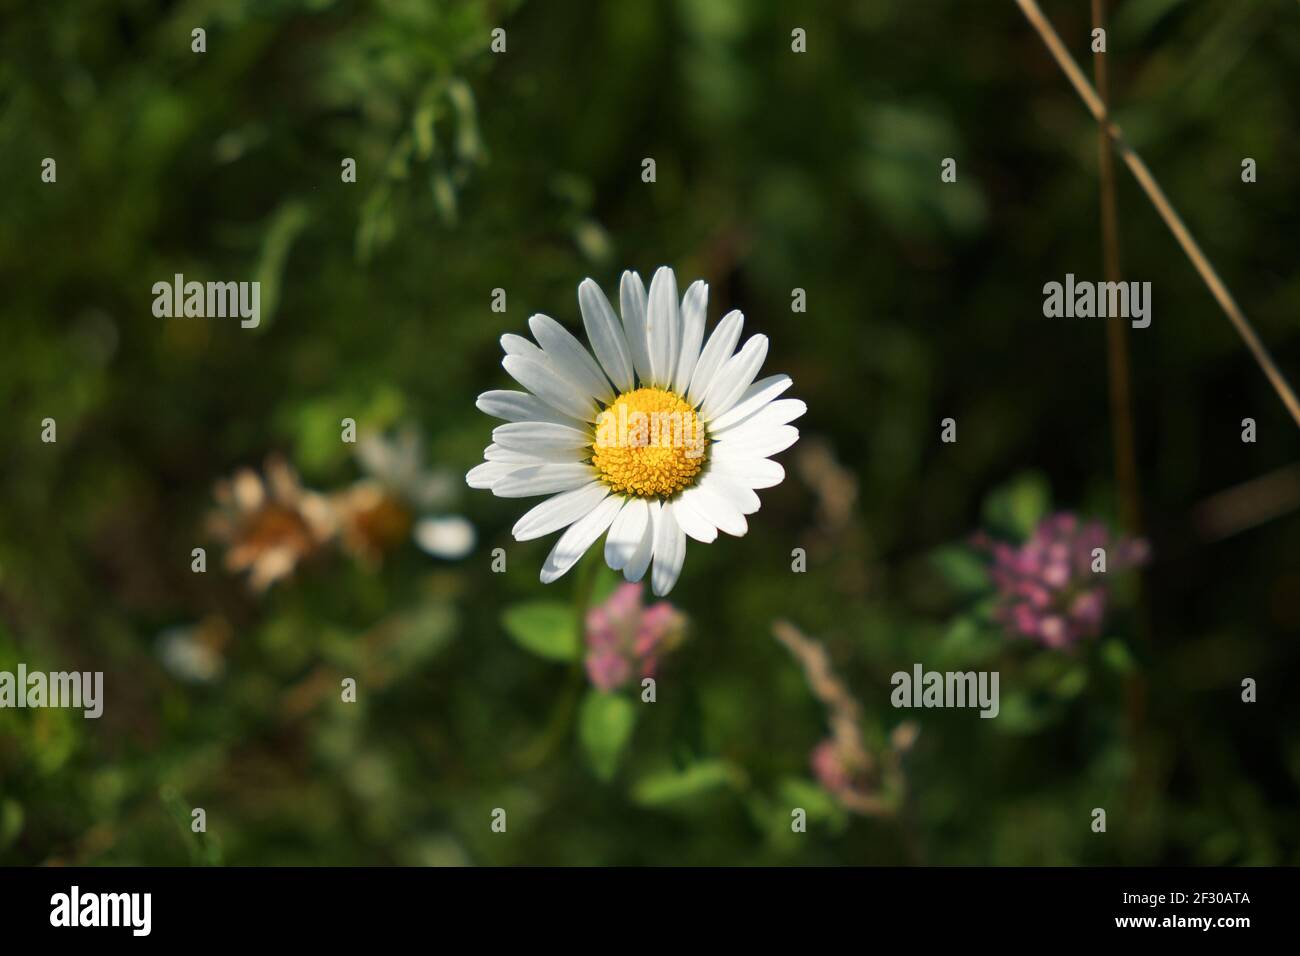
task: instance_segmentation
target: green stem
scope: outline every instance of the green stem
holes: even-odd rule
[[[596,573],[601,563],[600,556],[588,554],[581,561],[574,593],[575,624],[578,651],[571,666],[567,685],[558,699],[545,729],[538,739],[518,754],[513,762],[518,770],[531,770],[545,763],[556,751],[567,736],[573,724],[573,717],[586,682],[584,658],[585,640],[585,621],[596,579]]]
[[[581,560],[577,585],[575,589],[574,599],[577,616],[577,626],[580,643],[585,639],[585,619],[594,588],[597,572],[602,564],[602,558],[597,549],[593,549]]]

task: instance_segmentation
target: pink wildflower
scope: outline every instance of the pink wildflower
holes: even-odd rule
[[[605,692],[616,690],[635,676],[641,678],[654,676],[661,656],[678,644],[684,635],[685,617],[670,602],[661,601],[645,609],[642,602],[643,584],[622,583],[604,603],[589,609],[586,621],[586,670],[593,685]]]
[[[975,545],[989,552],[993,560],[990,575],[1000,597],[994,614],[1012,635],[1027,637],[1053,648],[1067,648],[1081,639],[1099,636],[1110,600],[1105,575],[1144,564],[1150,553],[1145,539],[1113,538],[1104,525],[1097,521],[1082,523],[1075,514],[1059,513],[1042,520],[1028,540],[1018,546],[992,541],[982,534],[975,536]],[[1095,550],[1105,549],[1105,572],[1093,570]]]

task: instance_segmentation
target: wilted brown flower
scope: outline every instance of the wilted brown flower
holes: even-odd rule
[[[303,488],[296,473],[281,457],[270,457],[264,469],[264,477],[247,468],[239,469],[232,478],[218,481],[214,493],[219,509],[209,517],[208,531],[227,545],[225,567],[233,573],[249,572],[249,585],[256,592],[263,592],[273,583],[291,575],[300,563],[318,551],[335,533],[336,519],[327,499],[318,493]]]
[[[423,444],[416,430],[408,425],[393,435],[366,434],[357,445],[356,455],[366,476],[330,498],[338,519],[343,548],[364,564],[373,567],[414,532],[414,540],[424,551],[437,557],[452,559],[463,557],[474,546],[474,530],[467,520],[455,515],[436,516],[429,511],[447,506],[458,491],[458,480],[451,472],[425,468]]]
[[[404,503],[377,481],[364,479],[333,495],[330,500],[338,518],[342,547],[366,565],[378,565],[384,553],[402,543],[410,533],[413,517]]]

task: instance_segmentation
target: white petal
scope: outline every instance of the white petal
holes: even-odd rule
[[[780,484],[785,479],[785,470],[780,463],[764,458],[725,458],[712,458],[709,465],[709,471],[753,489],[773,487]]]
[[[641,541],[636,550],[623,568],[625,580],[634,583],[640,581],[649,567],[653,553],[653,548],[655,537],[655,531],[661,506],[658,500],[648,503],[647,512],[649,519],[646,524]]]
[[[462,558],[472,551],[476,540],[476,534],[473,525],[465,518],[458,516],[448,516],[437,518],[426,517],[419,520],[414,528],[413,536],[418,546],[427,553],[433,556],[450,560]]]
[[[806,402],[796,399],[782,399],[770,403],[734,426],[724,430],[719,434],[715,433],[717,440],[733,440],[741,442],[749,441],[802,416],[807,410]]]
[[[788,375],[779,374],[764,378],[751,384],[732,408],[721,414],[709,424],[711,434],[718,435],[728,428],[738,424],[765,407],[791,386],[792,381]]]
[[[607,403],[615,397],[613,391],[599,366],[583,346],[581,342],[556,321],[548,316],[538,313],[529,318],[530,328],[556,370],[575,385],[579,386],[601,401]]]
[[[588,513],[609,494],[608,486],[596,479],[585,485],[549,498],[532,508],[519,519],[511,530],[516,540],[521,542],[538,538],[570,525]]]
[[[507,333],[501,337],[500,342],[507,355],[514,355],[541,360],[544,356],[543,350],[537,345],[523,336],[511,333]]]
[[[651,377],[650,383],[657,386],[669,386],[672,382],[680,347],[681,321],[679,300],[675,275],[671,268],[664,266],[656,270],[651,282],[648,298],[646,329]]]
[[[701,404],[700,413],[707,422],[731,409],[752,383],[764,360],[768,349],[768,338],[764,335],[758,334],[750,337],[740,351],[725,363],[715,376],[713,381]]]
[[[782,425],[787,424],[803,416],[807,411],[807,406],[804,401],[797,399],[782,399],[771,403],[765,408],[751,417],[750,421],[763,421],[769,424],[775,424]]]
[[[512,472],[519,466],[513,463],[488,461],[474,467],[466,474],[466,480],[469,487],[479,489],[491,489],[494,483]]]
[[[761,506],[761,501],[755,492],[744,484],[715,471],[702,477],[699,487],[703,487],[723,498],[730,504],[737,508],[743,516],[757,512]]]
[[[485,460],[491,462],[504,462],[516,464],[535,464],[542,463],[545,459],[534,454],[513,449],[507,449],[494,443],[485,448],[484,453]]]
[[[583,427],[584,423],[574,418],[561,414],[530,393],[508,390],[493,390],[481,394],[476,401],[476,407],[485,414],[508,421],[541,421],[569,425],[573,427]]]
[[[645,500],[641,498],[629,498],[611,525],[605,544],[605,559],[608,566],[615,570],[622,570],[633,557],[645,536],[650,523],[649,508]]]
[[[674,504],[669,502],[662,505],[655,529],[654,552],[654,562],[651,579],[653,593],[657,596],[665,596],[671,591],[677,580],[684,562],[686,543],[685,536],[674,516]]]
[[[502,364],[510,375],[544,402],[556,410],[584,421],[594,421],[597,414],[596,402],[578,386],[558,375],[552,365],[542,360],[515,355],[507,355]]]
[[[514,454],[526,457],[523,463],[532,464],[549,463],[560,464],[586,461],[591,452],[571,448],[545,447],[540,445],[529,451],[519,451],[515,449],[502,449],[503,454]],[[489,460],[507,460],[501,452]]]
[[[590,433],[567,426],[537,422],[518,422],[499,426],[492,431],[493,441],[504,449],[530,454],[547,461],[578,461],[589,456],[581,451],[593,444]]]
[[[580,284],[578,292],[579,305],[588,338],[606,374],[620,392],[631,390],[634,384],[634,371],[631,355],[623,329],[605,295],[597,283],[588,277]]]
[[[708,285],[700,279],[689,286],[681,303],[682,328],[681,341],[672,388],[678,395],[685,395],[700,356],[707,311]]]
[[[623,503],[621,497],[610,495],[592,510],[569,527],[560,538],[544,562],[540,576],[542,583],[551,583],[567,572],[610,525],[618,513]]]
[[[687,401],[697,407],[705,396],[717,372],[731,356],[740,337],[744,321],[743,314],[736,309],[723,317],[709,338],[694,369],[690,386],[687,395]]]
[[[626,270],[622,275],[620,290],[620,302],[625,335],[636,374],[643,383],[648,383],[651,377],[650,361],[646,333],[646,317],[647,295],[642,281],[637,273]]]
[[[787,448],[799,439],[798,429],[791,425],[767,426],[760,433],[741,440],[730,438],[720,440],[710,444],[710,458],[715,461],[724,458],[766,458]]]
[[[674,510],[679,525],[687,536],[703,543],[710,543],[717,539],[718,530],[702,513],[692,501],[697,497],[698,489],[694,487],[687,489],[674,499]]]
[[[493,494],[499,497],[518,498],[567,491],[585,484],[598,474],[589,464],[565,464],[545,463],[540,464],[515,466],[512,472],[497,481],[492,487]]]
[[[716,480],[712,482],[703,480],[692,489],[695,493],[692,498],[692,504],[704,518],[725,533],[739,537],[747,532],[747,522],[739,507],[728,495],[726,486],[718,484]]]

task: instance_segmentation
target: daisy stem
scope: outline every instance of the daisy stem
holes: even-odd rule
[[[515,757],[514,762],[518,770],[530,770],[542,765],[554,754],[567,736],[573,724],[573,718],[585,684],[585,671],[584,656],[586,615],[594,588],[596,573],[600,565],[600,556],[589,554],[581,558],[574,595],[576,641],[578,649],[565,688],[559,696],[543,733]]]
[[[585,640],[585,622],[595,584],[597,571],[601,565],[601,557],[597,548],[593,548],[581,559],[574,597],[577,620],[576,624],[580,648]]]

